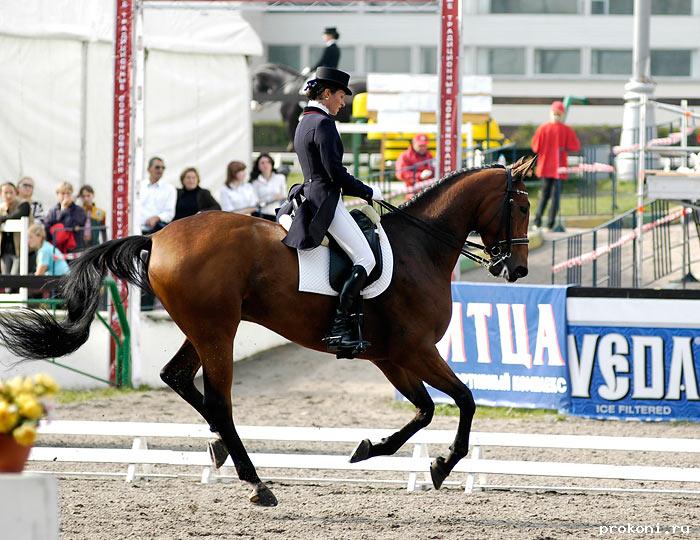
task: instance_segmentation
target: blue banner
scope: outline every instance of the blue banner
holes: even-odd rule
[[[690,328],[666,328],[587,326],[573,326],[569,327],[568,357],[571,380],[571,413],[585,417],[653,420],[700,420],[700,330]]]
[[[440,353],[457,375],[472,390],[477,404],[564,410],[568,407],[569,384],[566,363],[566,287],[453,283],[452,288],[453,305],[451,322],[445,335],[437,345]],[[448,397],[429,387],[430,394],[438,401],[451,401]]]

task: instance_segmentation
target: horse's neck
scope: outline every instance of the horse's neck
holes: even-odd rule
[[[425,248],[434,264],[451,272],[457,262],[459,250],[466,240],[468,233],[476,228],[476,219],[479,206],[488,189],[488,169],[456,176],[431,189],[406,209],[410,214],[426,223],[433,228],[440,231],[446,240],[449,239],[451,247],[424,232]]]

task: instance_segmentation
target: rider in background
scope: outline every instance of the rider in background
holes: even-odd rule
[[[301,73],[305,76],[321,67],[338,68],[340,57],[340,50],[336,42],[339,38],[339,34],[335,27],[328,27],[324,29],[322,37],[325,43],[325,48],[321,57],[318,62],[311,67],[305,67]]]
[[[336,69],[322,67],[317,70],[316,78],[307,83],[306,94],[309,100],[295,133],[294,144],[305,180],[302,188],[305,199],[297,210],[288,234],[283,241],[288,246],[299,249],[310,249],[320,245],[326,233],[330,234],[352,261],[353,265],[350,276],[342,288],[334,321],[327,336],[324,340],[330,349],[359,352],[370,345],[361,341],[354,335],[351,313],[369,274],[376,264],[374,256],[362,232],[343,204],[342,195],[359,197],[368,201],[384,199],[379,188],[369,186],[352,176],[342,164],[344,148],[332,117],[344,106],[346,96],[352,93],[348,87],[349,74]]]

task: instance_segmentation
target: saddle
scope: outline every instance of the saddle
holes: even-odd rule
[[[350,214],[358,225],[366,238],[374,256],[376,263],[365,284],[366,286],[376,281],[382,274],[382,252],[377,227],[379,216],[373,208],[367,205],[359,209],[352,210]],[[332,237],[328,236],[328,246],[330,250],[329,271],[329,278],[331,286],[338,294],[349,277],[352,267],[352,261]]]

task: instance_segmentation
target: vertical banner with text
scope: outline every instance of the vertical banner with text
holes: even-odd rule
[[[124,238],[129,235],[129,162],[131,119],[131,78],[132,56],[132,37],[134,6],[133,0],[117,0],[116,5],[114,85],[113,120],[113,161],[112,172],[113,180],[112,203],[112,239]],[[110,324],[121,340],[121,330],[114,305],[110,309]],[[116,352],[113,340],[110,349],[110,365],[111,381],[116,379],[115,366]],[[118,282],[121,301],[126,305],[127,297],[127,283]]]
[[[461,167],[461,75],[460,66],[461,0],[441,0],[440,7],[440,42],[438,63],[439,85],[438,128],[437,153],[438,161],[438,172],[437,176],[441,177]]]

